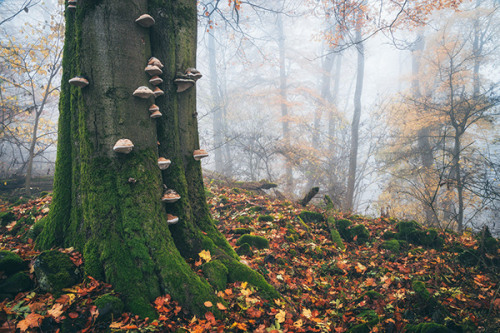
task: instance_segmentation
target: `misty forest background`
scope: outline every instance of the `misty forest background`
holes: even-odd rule
[[[486,224],[497,237],[500,233],[500,142],[499,119],[500,2],[495,0],[386,2],[383,8],[373,1],[292,0],[274,1],[229,1],[199,1],[198,68],[205,77],[196,84],[201,146],[211,155],[202,161],[206,176],[244,181],[266,180],[279,185],[269,194],[294,199],[300,198],[313,187],[321,189],[316,201],[327,193],[337,209],[372,216],[386,216],[415,220],[443,229],[478,229]],[[57,141],[58,100],[64,35],[64,1],[0,0],[0,191],[19,197],[38,194],[50,181],[53,174]]]

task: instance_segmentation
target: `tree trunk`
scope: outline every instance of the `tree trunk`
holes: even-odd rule
[[[200,162],[193,159],[193,150],[199,148],[197,129],[195,87],[179,94],[173,81],[177,73],[195,65],[197,13],[195,0],[128,0],[98,0],[80,2],[76,11],[66,10],[66,36],[60,109],[58,149],[53,202],[46,226],[38,240],[38,247],[72,246],[83,252],[86,274],[110,283],[123,297],[128,310],[145,317],[157,316],[150,303],[161,294],[169,294],[196,315],[207,311],[202,303],[217,300],[209,283],[192,271],[186,262],[188,258],[196,259],[201,250],[209,250],[213,257],[228,268],[230,281],[248,281],[273,298],[278,294],[262,277],[239,262],[238,257],[224,237],[214,228],[205,199]],[[146,100],[131,96],[137,87],[148,84],[149,76],[143,71],[151,54],[164,63],[161,88],[166,95]],[[130,154],[113,153],[113,145],[120,138],[128,138],[136,145]],[[162,183],[180,194],[181,200],[172,204],[161,204]],[[155,17],[156,24],[147,30],[133,22],[145,12]],[[67,80],[77,75],[85,75],[91,83],[85,88],[70,87]],[[152,103],[158,104],[163,117],[151,120],[148,109]],[[160,171],[156,163],[159,156],[169,158],[173,164],[166,170]],[[180,217],[176,225],[168,225],[166,212]],[[132,176],[137,182],[127,182]]]
[[[351,127],[351,140],[349,160],[349,167],[345,208],[348,211],[353,211],[354,199],[356,180],[357,158],[358,149],[359,127],[361,112],[361,98],[363,86],[364,72],[364,46],[362,41],[361,24],[358,24],[356,28],[356,35],[357,63],[357,72],[356,85],[354,97],[354,112]]]
[[[287,96],[287,81],[285,64],[285,38],[282,19],[282,14],[278,14],[277,18],[278,38],[279,46],[280,81],[280,87],[282,122],[283,139],[284,141],[285,149],[288,153],[287,156],[291,148],[290,143],[290,134],[288,117]],[[288,156],[285,160],[285,189],[289,194],[293,193],[293,178],[292,167]]]

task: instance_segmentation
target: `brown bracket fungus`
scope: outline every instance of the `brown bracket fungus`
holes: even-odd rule
[[[162,197],[161,200],[163,202],[169,203],[173,203],[177,201],[182,197],[174,191],[170,189],[169,191],[168,189]]]
[[[162,91],[159,87],[155,87],[155,89],[153,91],[154,97],[156,98],[160,96],[164,95],[163,89]]]
[[[159,59],[155,57],[151,57],[148,61],[148,65],[156,66],[160,68],[161,70],[164,66]]]
[[[145,86],[140,86],[134,91],[133,96],[139,97],[140,98],[147,99],[152,96],[154,95],[153,91],[147,87]]]
[[[155,104],[153,104],[149,107],[149,111],[152,112],[159,111],[159,107]]]
[[[170,166],[171,162],[170,160],[163,157],[159,157],[158,160],[158,166],[161,170],[165,170],[166,169]]]
[[[77,76],[67,81],[72,85],[81,88],[86,87],[89,83],[89,81],[85,78],[81,76]]]
[[[70,9],[76,9],[76,3],[78,2],[74,1],[68,1],[68,5],[67,8]]]
[[[202,74],[197,69],[193,68],[188,68],[187,70],[186,68],[185,74],[186,78],[195,80],[196,81],[202,77]]]
[[[138,24],[143,27],[148,28],[154,25],[155,24],[155,20],[154,19],[151,15],[147,14],[143,14],[138,18],[134,21]]]
[[[153,111],[155,112],[151,113],[150,118],[158,118],[162,116],[161,112],[159,111]]]
[[[118,153],[128,154],[129,153],[133,150],[134,146],[131,140],[127,139],[119,139],[115,144],[112,150]]]
[[[160,75],[164,72],[157,66],[153,65],[147,65],[145,69],[145,72],[152,76]]]
[[[194,86],[195,82],[194,80],[190,79],[180,78],[176,78],[173,82],[177,84],[177,92],[182,92]]]
[[[167,214],[167,223],[170,224],[174,224],[178,222],[179,220],[179,218],[178,217],[171,214]]]
[[[203,158],[208,156],[208,154],[204,149],[194,150],[193,155],[194,159],[198,161],[202,159]]]
[[[163,83],[163,79],[162,79],[158,76],[156,75],[152,77],[149,81],[152,85],[156,85],[155,86],[160,84]]]

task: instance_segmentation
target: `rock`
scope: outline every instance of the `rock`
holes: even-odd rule
[[[61,289],[75,285],[80,282],[80,270],[73,264],[68,255],[55,250],[50,251],[44,252],[37,257],[34,262],[34,269],[38,284],[41,290],[47,292],[59,292]]]
[[[302,220],[306,223],[311,223],[309,222],[316,223],[322,222],[325,220],[323,214],[315,212],[307,211],[302,211],[299,215]]]
[[[94,303],[96,305],[99,312],[98,320],[108,320],[112,316],[120,316],[124,309],[124,304],[121,299],[115,296],[108,294],[104,294],[95,300]]]
[[[4,282],[0,284],[0,293],[5,296],[14,296],[20,292],[29,290],[32,286],[32,282],[29,276],[24,272],[19,272],[7,278]]]
[[[259,236],[246,234],[241,237],[237,241],[236,245],[241,245],[245,243],[246,243],[251,246],[256,248],[259,249],[269,248],[269,242],[266,238]]]
[[[22,258],[17,254],[13,252],[5,250],[1,250],[0,253],[0,271],[2,271],[6,274],[9,275],[16,273],[22,270],[26,269],[26,265]]]
[[[253,253],[250,245],[246,243],[244,243],[236,249],[236,253],[239,255],[251,256]]]
[[[202,267],[203,272],[205,276],[211,285],[217,290],[225,290],[228,280],[228,269],[218,260],[212,260],[212,261],[205,263]]]

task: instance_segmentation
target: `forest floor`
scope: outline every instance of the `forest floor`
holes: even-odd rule
[[[64,289],[59,294],[41,293],[35,282],[32,266],[34,258],[40,254],[34,248],[32,238],[36,236],[33,225],[49,212],[50,195],[23,203],[0,204],[0,211],[13,213],[16,218],[0,226],[0,249],[15,252],[28,264],[25,272],[32,280],[35,287],[0,302],[0,332],[176,332],[404,332],[500,332],[500,250],[499,242],[483,235],[444,233],[388,218],[368,218],[336,212],[326,214],[324,208],[309,206],[308,210],[319,214],[308,213],[298,204],[244,191],[207,184],[208,201],[218,228],[235,248],[239,238],[248,233],[266,238],[270,247],[259,249],[254,247],[242,259],[266,278],[282,295],[283,299],[269,300],[262,298],[257,290],[247,283],[229,283],[224,290],[217,291],[222,302],[215,304],[205,302],[208,312],[201,318],[186,313],[168,294],[158,298],[152,305],[158,310],[158,320],[143,320],[129,313],[113,316],[100,314],[94,301],[104,295],[115,295],[111,286],[88,277],[78,284]],[[209,253],[203,253],[190,265],[203,277],[203,263],[211,260]],[[344,238],[345,250],[327,222],[327,216],[333,217],[338,230]],[[82,266],[82,255],[70,248],[58,250],[69,254],[75,265]],[[209,310],[216,307],[226,315],[217,320]],[[0,271],[0,286],[6,277]]]

